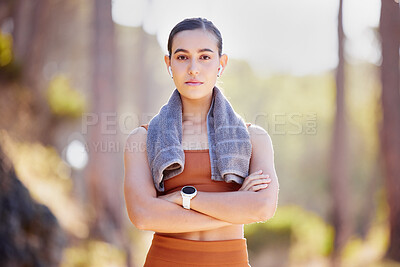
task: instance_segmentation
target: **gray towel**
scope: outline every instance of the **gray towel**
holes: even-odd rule
[[[207,129],[212,180],[219,181],[242,183],[249,173],[249,164],[252,150],[249,133],[244,121],[233,109],[229,102],[220,90],[214,86],[212,101],[210,108],[207,115]],[[182,104],[179,91],[175,89],[167,103],[161,107],[160,112],[150,120],[148,128],[147,141],[147,150],[148,160],[156,189],[162,193],[164,190],[164,181],[173,177],[183,172],[184,168],[185,156],[182,145]]]

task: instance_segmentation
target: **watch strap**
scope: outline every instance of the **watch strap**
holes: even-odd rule
[[[182,204],[185,209],[190,209],[190,202],[191,198],[187,196],[183,196],[182,199]]]

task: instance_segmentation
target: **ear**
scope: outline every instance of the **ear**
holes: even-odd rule
[[[224,55],[221,55],[220,60],[220,64],[222,67],[221,74],[222,74],[224,70],[227,65],[228,61],[228,56],[226,54],[222,54]]]
[[[165,54],[164,59],[167,69],[168,71],[168,69],[171,65],[171,61],[168,55],[166,55]]]

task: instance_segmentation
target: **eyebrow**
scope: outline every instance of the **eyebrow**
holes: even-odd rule
[[[200,49],[199,48],[198,53],[205,52],[209,52],[214,53],[214,51],[208,48],[202,48],[204,49]],[[178,53],[179,52],[189,53],[189,51],[184,49],[178,48],[179,49],[175,50],[174,54]]]

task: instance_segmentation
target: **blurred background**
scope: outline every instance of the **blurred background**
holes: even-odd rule
[[[399,83],[400,10],[398,1],[388,0],[221,1],[159,0],[93,0],[89,1],[61,0],[0,0],[0,266],[142,266],[152,238],[152,232],[136,230],[127,215],[123,193],[124,168],[123,153],[126,138],[133,129],[148,122],[168,99],[175,87],[163,63],[169,32],[175,24],[187,17],[204,17],[212,21],[221,31],[224,42],[223,52],[229,55],[228,65],[218,84],[235,109],[246,121],[263,127],[271,136],[274,145],[275,165],[280,184],[279,206],[274,218],[265,223],[257,223],[244,226],[252,267],[283,266],[400,266],[400,88]]]

